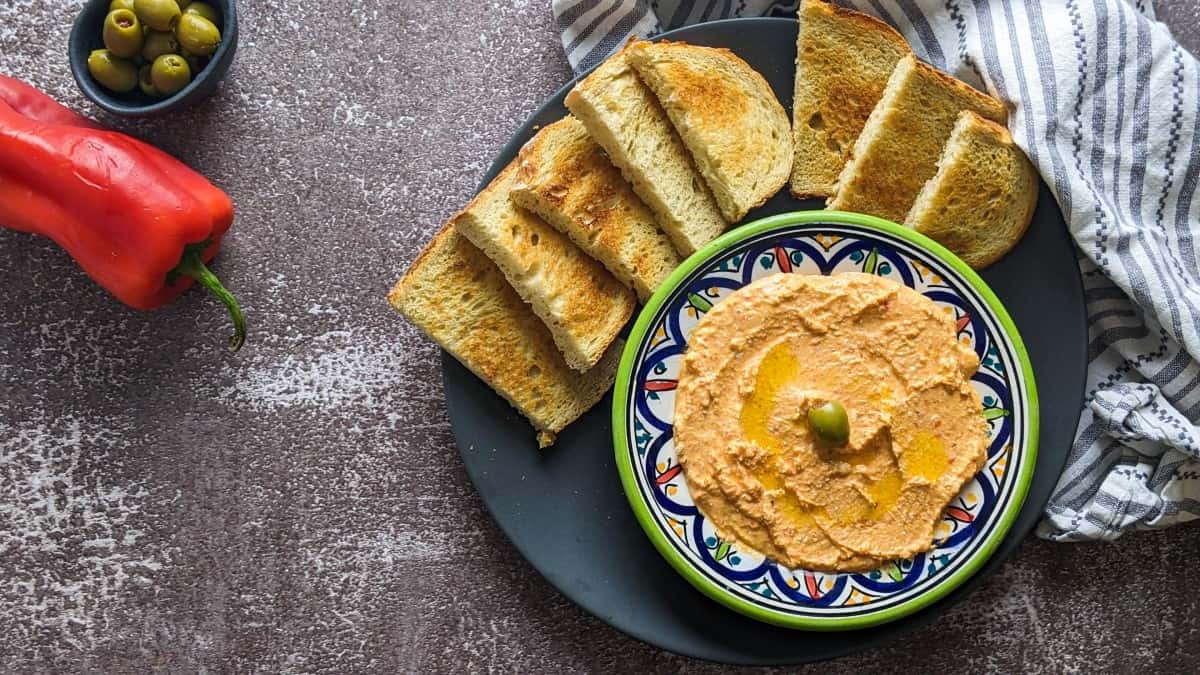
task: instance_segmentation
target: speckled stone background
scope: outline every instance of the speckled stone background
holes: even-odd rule
[[[7,671],[477,671],[718,671],[629,639],[573,606],[540,578],[497,531],[465,476],[445,416],[436,349],[386,307],[383,294],[442,220],[468,199],[490,159],[524,118],[569,78],[547,1],[314,3],[250,0],[241,3],[242,35],[236,63],[220,91],[201,109],[151,122],[99,117],[180,157],[232,194],[239,218],[214,269],[240,298],[252,323],[247,347],[237,356],[224,351],[228,320],[217,303],[196,291],[154,314],[129,310],[95,287],[56,246],[32,236],[0,231],[0,669]],[[967,602],[901,643],[820,666],[810,672],[1114,670],[1195,671],[1200,663],[1200,528],[1131,535],[1114,544],[1054,545],[1032,539]],[[79,1],[0,0],[0,71],[29,80],[78,109],[98,113],[77,91],[66,66],[66,36]],[[1200,1],[1160,2],[1160,16],[1194,52],[1200,47]]]

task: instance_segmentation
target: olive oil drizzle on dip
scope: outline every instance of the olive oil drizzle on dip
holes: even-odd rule
[[[691,334],[676,396],[675,444],[695,502],[722,535],[788,566],[829,571],[865,571],[933,547],[933,532],[942,510],[984,462],[986,439],[981,402],[968,381],[979,365],[972,351],[958,342],[952,318],[923,296],[890,280],[859,274],[830,276],[774,275],[743,288],[709,311]],[[851,432],[843,445],[824,443],[809,426],[807,411],[832,401],[843,403]]]
[[[785,384],[794,378],[799,369],[799,364],[785,344],[781,343],[771,349],[763,359],[758,369],[753,390],[742,409],[740,419],[742,429],[747,438],[769,453],[771,458],[753,474],[766,490],[780,491],[774,506],[799,527],[810,528],[816,526],[812,514],[793,494],[785,489],[779,465],[787,460],[782,445],[768,429],[769,417],[773,412],[778,392]]]

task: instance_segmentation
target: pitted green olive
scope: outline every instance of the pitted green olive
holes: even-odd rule
[[[829,401],[809,409],[807,415],[809,425],[814,434],[824,443],[834,446],[844,445],[849,439],[850,431],[848,417],[845,409],[838,401]]]
[[[126,9],[112,10],[106,17],[102,29],[102,37],[105,47],[114,55],[121,58],[133,58],[141,51],[144,39],[142,27],[134,12]]]
[[[141,53],[142,57],[151,63],[160,56],[165,54],[176,53],[180,52],[180,46],[173,32],[159,31],[153,30],[147,33]]]
[[[190,67],[182,55],[175,54],[166,54],[158,57],[151,67],[151,81],[160,94],[164,96],[169,96],[184,88],[191,80],[191,72]]]
[[[221,34],[213,23],[199,14],[189,13],[181,17],[175,29],[175,34],[182,48],[193,55],[208,56],[215,52],[221,40]]]
[[[154,30],[166,31],[174,28],[180,17],[181,11],[176,0],[134,0],[134,11],[140,20]]]
[[[137,70],[132,62],[115,56],[108,49],[99,49],[91,52],[88,59],[88,69],[93,78],[104,87],[115,92],[122,93],[130,91],[137,86]]]
[[[147,64],[142,66],[139,70],[138,77],[138,83],[141,90],[145,95],[156,98],[161,96],[161,94],[154,85],[151,75],[152,66]]]
[[[221,24],[220,15],[216,9],[212,5],[202,1],[198,0],[189,3],[184,11],[185,14],[190,13],[197,14],[207,19],[219,28]]]

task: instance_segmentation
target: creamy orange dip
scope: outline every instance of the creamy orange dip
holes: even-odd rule
[[[690,335],[675,397],[674,442],[693,499],[720,534],[787,566],[826,571],[862,571],[933,548],[934,529],[944,508],[985,462],[987,434],[980,398],[968,381],[979,367],[974,351],[957,340],[954,317],[914,290],[878,276],[850,273],[826,277],[791,274],[776,274],[742,288],[708,311]],[[841,402],[849,421],[849,441],[835,448],[817,439],[807,423],[807,410],[829,401]]]

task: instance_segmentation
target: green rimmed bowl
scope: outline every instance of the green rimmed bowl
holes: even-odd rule
[[[979,276],[945,248],[914,231],[874,217],[834,211],[785,213],[756,221],[726,234],[686,260],[652,297],[637,319],[624,353],[615,388],[612,418],[616,465],[635,516],[661,555],[690,583],[717,602],[750,617],[783,627],[811,630],[841,630],[862,628],[902,618],[944,597],[978,570],[999,544],[1023,505],[1037,458],[1038,408],[1034,377],[1022,340],[1003,306]],[[721,537],[693,503],[672,442],[675,385],[690,331],[710,308],[743,286],[773,273],[835,274],[860,271],[889,278],[916,290],[953,313],[960,337],[975,349],[982,365],[971,381],[982,399],[990,433],[986,464],[944,511],[932,550],[864,574],[832,574],[784,567]]]

